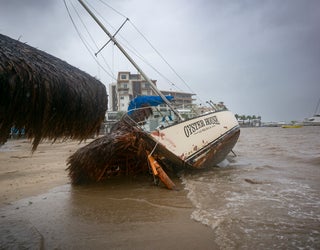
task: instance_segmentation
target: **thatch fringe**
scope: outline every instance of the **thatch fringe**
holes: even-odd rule
[[[83,140],[97,133],[104,118],[107,107],[107,96],[105,86],[95,78],[59,59],[44,52],[0,34],[0,144],[4,144],[9,136],[11,126],[25,129],[27,137],[33,139],[33,150],[35,150],[40,141],[45,138],[52,140],[62,137]]]
[[[142,121],[152,113],[150,108],[135,112],[131,117],[125,117],[117,123],[114,126],[110,134],[97,139],[84,147],[77,150],[74,154],[70,156],[67,162],[69,174],[72,184],[81,184],[91,182],[101,182],[113,176],[124,175],[129,175],[133,176],[142,173],[147,173],[149,169],[146,150],[153,150],[146,143],[142,136],[141,131],[135,125],[136,122]]]

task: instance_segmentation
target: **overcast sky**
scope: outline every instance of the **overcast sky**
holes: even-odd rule
[[[117,37],[122,41],[126,40],[156,68],[175,84],[168,83],[167,79],[160,76],[148,66],[138,61],[151,79],[157,79],[159,89],[192,92],[196,93],[199,101],[224,101],[233,112],[242,115],[260,115],[263,121],[281,121],[302,120],[313,115],[320,96],[320,1],[316,0],[160,0],[103,0],[125,16],[141,31],[188,85],[188,87],[178,78],[170,70],[134,29],[131,23],[126,23]],[[0,33],[21,41],[58,57],[100,79],[106,86],[115,80],[109,75],[122,71],[136,72],[111,43],[97,57],[108,73],[101,69],[83,44],[71,22],[63,0],[0,0]],[[86,40],[91,40],[73,8],[73,5],[100,48],[108,40],[74,0],[66,0],[68,6],[80,32]],[[90,0],[91,4],[107,22],[118,28],[125,19],[97,0]],[[103,62],[108,62],[110,69]]]

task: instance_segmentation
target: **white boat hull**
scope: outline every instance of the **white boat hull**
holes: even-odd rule
[[[239,125],[235,117],[232,112],[226,110],[222,111],[209,113],[195,118],[172,125],[163,129],[151,132],[149,139],[152,139],[155,149],[154,151],[159,153],[160,157],[165,161],[180,165],[196,168],[203,168],[216,165],[223,160],[232,149],[237,141],[240,131]]]

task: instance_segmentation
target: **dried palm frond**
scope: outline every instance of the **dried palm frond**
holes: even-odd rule
[[[40,141],[45,138],[52,140],[62,137],[82,140],[88,138],[98,131],[102,121],[103,121],[107,107],[107,95],[105,87],[102,83],[93,77],[82,71],[57,58],[35,48],[0,34],[0,144],[4,144],[9,136],[11,126],[25,129],[27,137],[33,139],[33,150],[35,150]]]
[[[89,144],[78,150],[67,160],[69,175],[73,184],[80,184],[90,182],[99,182],[116,175],[136,175],[136,174],[149,171],[146,151],[151,150],[150,145],[147,145],[141,134],[141,130],[135,126],[138,122],[142,121],[153,112],[150,108],[136,111],[130,116],[126,116],[121,120],[115,124],[111,131],[111,133],[95,140]]]

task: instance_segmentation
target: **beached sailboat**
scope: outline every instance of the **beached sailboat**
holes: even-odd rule
[[[186,168],[201,169],[213,166],[223,161],[235,145],[238,139],[240,132],[240,128],[238,122],[233,113],[225,108],[219,109],[213,109],[211,111],[185,120],[179,112],[165,96],[159,91],[155,85],[124,49],[114,36],[108,31],[94,14],[82,0],[78,0],[79,2],[97,23],[112,41],[150,85],[157,94],[154,98],[158,98],[158,102],[153,105],[150,99],[143,102],[139,98],[132,101],[133,106],[129,110],[122,120],[128,123],[137,131],[143,140],[147,149],[148,160],[154,175],[158,175],[168,188],[173,188],[172,184],[163,171],[162,166],[168,167],[176,171]],[[166,104],[172,112],[175,119],[166,126],[162,126],[150,131],[145,131],[141,125],[141,120],[133,119],[132,114],[136,111],[141,112],[145,109],[149,110],[151,106],[155,106],[162,103]],[[72,171],[72,165],[83,164],[78,159],[82,158],[79,153],[79,157],[73,157],[69,162]],[[108,170],[104,170],[102,175]]]

